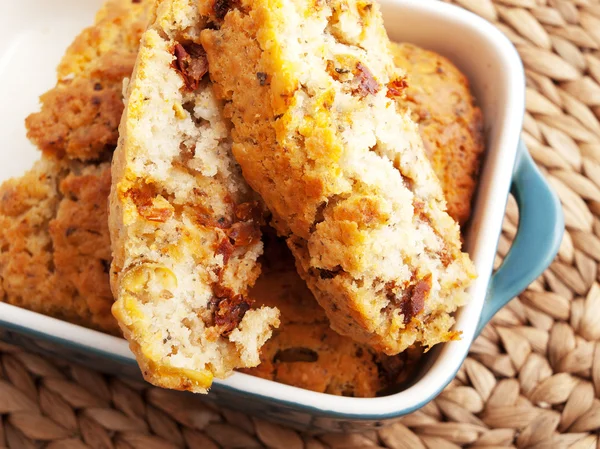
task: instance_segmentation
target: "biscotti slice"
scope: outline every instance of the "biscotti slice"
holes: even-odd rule
[[[116,300],[113,311],[148,381],[167,388],[206,392],[214,377],[227,377],[236,368],[256,366],[259,362],[259,350],[279,322],[277,309],[265,307],[254,309],[246,293],[261,272],[257,259],[262,251],[260,227],[261,209],[254,193],[246,184],[232,155],[229,131],[208,77],[206,57],[198,41],[203,24],[194,0],[164,0],[158,2],[155,18],[143,36],[135,69],[129,84],[125,109],[120,128],[120,141],[113,159],[109,225],[113,250],[111,284]]]
[[[261,363],[257,367],[241,370],[251,375],[318,392],[351,397],[372,397],[392,391],[396,391],[415,374],[422,350],[416,346],[393,357],[378,353],[368,346],[336,333],[330,327],[324,311],[315,300],[313,295],[296,271],[294,259],[286,245],[285,240],[276,238],[270,229],[263,239],[265,246],[264,254],[261,259],[262,273],[250,293],[259,303],[280,309],[281,324],[278,330],[265,344],[261,352]]]
[[[3,293],[0,301],[65,320],[119,335],[119,329],[110,312],[113,300],[109,286],[110,246],[107,218],[107,199],[110,188],[110,163],[90,165],[44,157],[21,177],[5,181],[0,187],[0,289]]]
[[[27,135],[47,156],[88,161],[108,160],[117,144],[119,122],[123,109],[122,90],[123,78],[131,75],[141,36],[147,25],[150,12],[155,0],[106,0],[97,14],[94,25],[83,30],[70,45],[57,68],[57,85],[41,96],[41,111],[32,114],[26,119]]]
[[[260,193],[273,215],[279,233],[287,237],[299,271],[326,312],[334,330],[392,356],[417,342],[427,347],[458,336],[450,329],[454,321],[450,314],[467,301],[466,289],[476,274],[468,255],[462,252],[458,225],[448,216],[440,184],[426,158],[417,126],[393,101],[405,88],[404,72],[395,68],[378,5],[370,1],[340,0],[317,2],[306,0],[242,0],[229,6],[217,1],[204,12],[212,15],[213,27],[202,32],[202,43],[208,56],[210,74],[219,97],[227,102],[226,113],[233,121],[233,152],[250,186]]]
[[[123,109],[122,98],[123,78],[131,75],[141,34],[147,23],[149,9],[155,0],[106,0],[96,15],[95,23],[81,32],[67,49],[57,70],[58,83],[41,97],[41,111],[30,115],[26,121],[29,136],[45,154],[32,168],[21,177],[5,181],[0,188],[0,287],[2,301],[71,322],[118,335],[120,330],[110,310],[114,300],[109,285],[109,271],[111,256],[107,217],[107,199],[110,188],[110,163],[100,161],[109,158],[117,144],[118,126]],[[85,159],[86,163],[80,163],[76,159]]]
[[[391,48],[396,66],[407,72],[407,86],[403,95],[397,98],[397,102],[401,108],[408,108],[414,121],[418,124],[427,156],[441,184],[448,207],[448,214],[462,226],[466,223],[470,215],[472,198],[476,188],[484,148],[483,139],[483,120],[481,110],[477,107],[469,88],[469,81],[450,60],[440,55],[407,43],[392,44]]]

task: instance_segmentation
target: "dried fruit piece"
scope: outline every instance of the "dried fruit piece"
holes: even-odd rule
[[[194,43],[190,43],[185,45],[180,44],[176,44],[174,48],[175,63],[176,67],[182,76],[188,90],[195,91],[199,86],[201,80],[208,71],[208,63],[205,51],[202,46]]]
[[[157,195],[156,190],[152,184],[144,184],[140,187],[135,187],[128,190],[127,194],[136,206],[139,214],[148,221],[163,223],[173,214],[174,209],[164,197]]]
[[[260,240],[261,234],[259,226],[253,222],[239,222],[232,225],[230,229],[226,232],[235,247],[240,247],[247,246]]]
[[[403,297],[401,309],[403,313],[405,325],[407,324],[417,315],[423,310],[426,297],[428,296],[431,290],[431,284],[432,278],[430,274],[423,279],[419,280],[416,284],[412,285],[405,290]]]
[[[218,308],[214,315],[215,324],[217,327],[220,335],[228,335],[237,327],[242,320],[244,316],[251,306],[251,302],[249,299],[245,298],[240,295],[236,295],[236,296],[223,299],[218,304]]]
[[[391,81],[387,85],[387,92],[386,96],[389,98],[398,98],[403,96],[405,90],[408,86],[408,84],[405,77],[400,77],[402,78],[397,78]]]
[[[377,82],[372,73],[367,66],[358,61],[353,72],[355,77],[358,81],[358,86],[356,90],[361,96],[373,95],[377,94],[381,88],[380,84]]]

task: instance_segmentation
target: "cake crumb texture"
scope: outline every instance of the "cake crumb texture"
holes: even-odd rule
[[[74,162],[69,163],[43,158],[21,178],[6,181],[0,188],[0,282],[4,291],[3,301],[57,318],[117,335],[118,328],[110,312],[113,300],[109,284],[109,268],[111,259],[106,202],[110,188],[110,167],[108,163],[96,165],[84,165]]]
[[[80,164],[66,160],[58,161],[54,154],[44,158],[22,177],[5,182],[0,188],[0,295],[0,300],[57,318],[112,334],[121,335],[116,321],[110,312],[113,300],[109,287],[108,271],[111,259],[107,226],[96,226],[107,221],[107,197],[110,187],[110,166],[90,161]],[[277,307],[281,312],[281,327],[262,348],[260,365],[243,371],[263,378],[329,394],[370,397],[410,377],[419,350],[410,349],[397,356],[387,357],[332,331],[325,314],[296,272],[289,250],[279,240],[267,239],[262,273],[250,293],[258,305]],[[454,106],[447,104],[458,97],[451,95],[432,95],[444,85],[440,92],[458,92],[462,97],[465,127],[476,131],[481,128],[480,115],[470,113],[467,106],[474,103],[464,76],[445,59],[436,54],[409,44],[392,44],[396,65],[406,68],[408,81],[419,75],[418,83],[409,84],[405,92],[417,91],[395,100],[428,119],[416,120],[425,139],[424,129],[430,129],[432,142],[448,141],[447,146],[437,146],[434,151],[447,151],[450,159],[458,158],[464,152],[455,146],[461,139],[446,139],[434,133],[444,133],[446,120],[458,123],[451,115]],[[432,162],[447,197],[456,176],[443,176],[444,171],[459,164],[436,164],[435,158]],[[122,34],[137,24],[148,8],[139,8],[121,20]],[[129,0],[109,0],[97,17],[110,16],[130,4]],[[88,51],[84,44],[76,51],[89,54],[74,59],[93,61],[100,49]],[[93,43],[110,51],[116,42],[95,39]],[[70,82],[62,91],[76,98],[79,93]],[[113,110],[113,133],[117,132],[120,112]],[[480,151],[466,144],[464,151],[473,152],[471,158],[477,161]],[[85,186],[85,194],[73,194],[71,185]],[[114,58],[104,64],[104,73],[112,73]],[[458,201],[456,210],[469,210],[464,202]],[[56,187],[69,178],[62,192]],[[58,209],[71,211],[58,218]],[[84,176],[80,170],[88,165],[92,166]],[[131,77],[132,61],[130,71],[122,76]],[[87,102],[82,95],[77,101]],[[452,215],[452,199],[448,211]],[[61,202],[69,203],[61,209]],[[441,64],[443,73],[436,68]]]
[[[213,28],[202,30],[202,42],[207,53],[211,79],[215,82],[217,95],[227,103],[225,114],[233,120],[233,152],[250,186],[260,194],[273,215],[273,223],[280,235],[285,236],[297,263],[297,269],[325,311],[334,330],[391,356],[418,342],[426,347],[457,338],[451,314],[468,299],[466,290],[475,276],[473,264],[462,250],[458,226],[447,213],[442,188],[426,156],[417,125],[394,100],[403,95],[407,82],[405,71],[395,67],[378,5],[369,1],[337,0],[325,3],[302,0],[246,0],[233,4],[225,14],[212,8]]]
[[[293,257],[287,248],[284,240],[266,237],[265,254],[262,264],[263,272],[250,293],[262,304],[278,308],[281,313],[281,325],[261,351],[261,364],[254,368],[242,369],[245,373],[286,384],[318,392],[351,397],[371,397],[397,390],[415,374],[422,352],[420,348],[413,347],[393,357],[378,353],[368,346],[338,334],[331,329],[326,314],[315,300],[313,295],[296,271]]]
[[[448,214],[462,226],[467,222],[471,212],[472,198],[476,188],[481,158],[484,150],[483,135],[483,120],[481,110],[475,105],[475,101],[470,91],[468,79],[453,63],[443,56],[408,43],[392,44],[391,48],[396,66],[405,70],[407,74],[407,86],[403,95],[396,99],[401,108],[410,108],[412,119],[418,124],[426,153],[441,184],[448,207]]]
[[[262,254],[261,227],[263,212],[262,204],[246,184],[232,155],[228,126],[222,116],[222,106],[215,97],[208,77],[206,56],[199,42],[200,31],[205,25],[194,0],[165,0],[157,2],[155,17],[142,37],[135,68],[127,90],[125,108],[119,131],[121,139],[113,157],[109,220],[113,252],[112,289],[116,300],[112,310],[139,363],[146,380],[161,387],[206,393],[214,377],[225,378],[237,368],[258,366],[260,349],[280,322],[277,309],[266,307],[255,308],[247,292],[261,272],[257,258]]]

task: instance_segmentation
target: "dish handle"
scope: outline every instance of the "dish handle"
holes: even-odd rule
[[[512,245],[502,264],[492,277],[477,329],[477,335],[497,312],[513,298],[519,294],[549,266],[558,252],[564,231],[564,219],[560,201],[536,166],[522,139],[519,145],[511,189],[518,205],[519,213],[518,229]]]

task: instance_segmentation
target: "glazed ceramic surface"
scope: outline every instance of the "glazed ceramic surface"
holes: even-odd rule
[[[462,9],[434,0],[382,0],[382,9],[388,33],[393,40],[413,43],[447,56],[467,75],[485,118],[486,153],[472,219],[466,234],[466,248],[475,262],[479,276],[471,289],[472,301],[457,314],[457,328],[463,331],[462,340],[441,345],[430,352],[420,374],[411,386],[396,394],[378,398],[347,398],[312,392],[241,374],[216,382],[209,395],[202,398],[303,429],[347,431],[382,425],[419,408],[435,397],[451,380],[462,363],[475,336],[494,313],[542,273],[556,254],[563,230],[563,222],[558,201],[545,182],[519,139],[524,109],[524,77],[522,65],[514,47],[492,24]],[[94,14],[101,4],[100,0],[21,0],[8,3],[8,9],[0,18],[0,110],[2,149],[0,153],[0,180],[22,175],[40,155],[26,139],[23,121],[27,114],[37,109],[37,97],[55,83],[54,71],[64,50],[79,31],[93,21]],[[0,302],[0,338],[25,346],[31,350],[58,355],[103,371],[130,376],[140,376],[133,356],[124,340],[11,306]],[[502,267],[492,275],[492,268],[508,193],[512,189],[519,205],[520,221],[515,242]],[[36,55],[35,70],[20,70],[31,67],[31,55]]]

